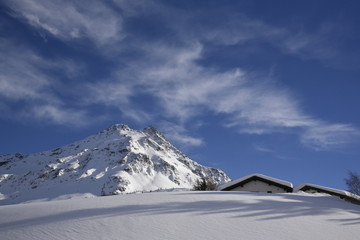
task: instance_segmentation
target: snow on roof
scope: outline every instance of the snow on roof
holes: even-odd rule
[[[282,185],[292,188],[293,186],[293,184],[287,181],[282,180],[274,178],[262,174],[258,174],[257,173],[242,177],[226,183],[218,187],[220,188],[217,189],[221,190],[244,181],[250,178],[255,177],[256,177]]]
[[[340,195],[342,195],[350,197],[354,197],[354,194],[351,193],[346,191],[332,188],[322,186],[313,184],[301,184],[294,188],[294,192],[298,192],[307,187],[320,190],[321,191],[328,192],[330,195],[330,193],[334,193]]]

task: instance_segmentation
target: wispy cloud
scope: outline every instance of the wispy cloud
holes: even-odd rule
[[[158,98],[164,111],[169,115],[177,118],[182,121],[186,121],[190,118],[199,115],[201,108],[208,105],[210,99],[215,99],[231,87],[241,84],[242,81],[241,76],[242,74],[240,70],[236,70],[224,73],[217,72],[211,69],[205,69],[194,62],[200,58],[202,46],[198,43],[183,48],[161,47],[157,47],[153,49],[152,61],[157,65],[145,66],[138,71],[138,78],[142,79],[141,83],[145,88],[146,92]]]
[[[200,66],[196,61],[200,59],[202,46],[198,43],[185,48],[163,48],[157,47],[158,51],[152,49],[153,55],[152,62],[158,63],[154,66],[145,67],[140,63],[141,68],[136,70],[140,82],[147,92],[155,96],[159,99],[166,114],[173,116],[184,121],[201,114],[203,109],[211,110],[216,113],[227,114],[231,120],[230,126],[244,126],[243,132],[248,132],[245,126],[261,128],[263,132],[272,131],[277,128],[282,127],[301,127],[310,125],[313,120],[301,112],[299,105],[288,91],[277,88],[269,83],[257,80],[247,75],[245,71],[238,69],[222,72]]]
[[[327,149],[344,144],[345,135],[349,140],[360,131],[349,125],[342,125],[330,124],[319,120],[303,112],[301,105],[294,97],[290,91],[278,87],[271,81],[258,80],[253,74],[247,74],[246,70],[236,69],[228,71],[219,71],[201,66],[198,62],[202,57],[203,45],[198,42],[179,47],[153,45],[145,49],[145,58],[137,61],[135,65],[131,65],[126,71],[129,74],[125,82],[119,77],[106,87],[95,87],[95,96],[94,100],[113,105],[117,103],[124,103],[128,109],[132,109],[132,115],[136,111],[142,112],[131,100],[131,96],[139,93],[134,89],[141,89],[141,93],[146,93],[157,99],[160,110],[156,115],[161,119],[172,119],[182,126],[189,124],[192,120],[202,116],[209,111],[215,114],[223,114],[226,120],[225,126],[236,128],[240,133],[253,134],[263,134],[277,132],[300,134],[302,142],[307,146],[317,149]],[[184,144],[200,145],[203,142],[184,134],[183,128],[173,127],[170,133],[173,139]]]
[[[332,27],[324,25],[315,35],[304,31],[274,26],[258,19],[253,19],[243,14],[226,15],[213,24],[208,24],[208,18],[215,16],[199,16],[185,11],[180,12],[157,2],[145,1],[128,2],[119,0],[107,1],[59,1],[12,0],[6,1],[15,17],[22,20],[41,32],[65,42],[76,40],[91,40],[97,47],[92,50],[107,61],[112,63],[107,76],[94,78],[85,74],[91,81],[84,83],[70,83],[85,90],[70,94],[72,98],[77,98],[78,105],[72,104],[57,93],[54,84],[62,85],[60,80],[48,71],[62,71],[62,75],[70,79],[88,70],[86,64],[74,60],[62,59],[53,59],[49,61],[35,52],[28,49],[18,49],[13,44],[1,42],[3,53],[0,57],[1,61],[0,96],[10,101],[33,101],[27,104],[34,118],[49,120],[57,124],[66,124],[86,122],[86,114],[94,104],[118,110],[122,115],[140,122],[156,121],[168,123],[161,125],[165,132],[174,140],[182,144],[197,146],[204,144],[204,140],[194,136],[186,129],[195,120],[210,114],[223,116],[222,125],[233,128],[241,134],[263,134],[277,132],[297,134],[304,145],[320,150],[333,148],[352,141],[360,132],[357,128],[349,124],[330,123],[317,119],[303,111],[302,106],[290,90],[279,87],[271,76],[260,80],[254,70],[249,70],[242,66],[224,70],[220,67],[208,66],[202,63],[210,45],[221,46],[242,46],[250,42],[264,42],[288,54],[323,60],[336,56],[327,43],[323,45],[322,36],[330,34]],[[127,18],[135,19],[143,13],[149,17],[153,12],[162,21],[171,40],[142,38],[142,30],[134,31],[127,24]],[[151,112],[136,100],[141,94],[149,96],[154,100]],[[118,42],[126,43],[126,52],[118,52]],[[184,18],[176,18],[179,13],[185,14]],[[109,53],[105,56],[100,55],[104,51]]]
[[[79,109],[75,109],[65,108],[59,105],[49,105],[43,104],[45,105],[36,105],[21,114],[26,117],[29,118],[37,117],[36,118],[40,119],[49,123],[61,125],[76,126],[78,127],[87,125],[100,120],[99,117],[92,117],[90,121],[88,119],[88,114],[86,111]]]
[[[349,51],[348,47],[353,40],[353,36],[351,35],[351,31],[348,31],[350,27],[356,28],[356,26],[349,26],[349,24],[340,19],[335,18],[335,19],[321,23],[316,29],[310,32],[310,31],[303,28],[299,29],[286,29],[285,34],[272,43],[286,53],[289,53],[297,56],[303,59],[311,59],[316,60],[324,66],[340,69],[358,69],[359,67],[353,62],[358,62],[359,58],[359,52],[356,48]]]
[[[2,109],[1,117],[5,118],[9,115],[16,119],[35,119],[48,121],[56,124],[73,125],[82,125],[87,124],[87,118],[85,110],[71,109],[66,106],[62,98],[57,95],[55,88],[60,86],[58,78],[54,75],[49,73],[51,71],[57,71],[62,72],[66,75],[71,75],[75,74],[77,67],[70,66],[72,62],[61,59],[58,62],[55,58],[51,63],[35,52],[27,48],[17,46],[13,43],[4,40],[0,40],[0,47],[2,54],[0,56],[0,97],[4,99],[6,104]],[[22,105],[23,109],[9,107],[12,103],[16,103]]]
[[[360,140],[360,131],[355,127],[349,124],[328,124],[319,122],[313,126],[311,126],[305,129],[301,136],[301,141],[307,146],[317,150],[337,150],[353,144]]]
[[[169,122],[163,122],[159,125],[163,133],[171,140],[185,147],[192,146],[200,146],[204,144],[204,140],[203,139],[194,137],[190,135],[187,129],[183,126]]]
[[[201,17],[206,18],[205,23],[198,20],[199,16],[188,16],[187,26],[193,24],[190,29],[186,29],[186,33],[192,32],[189,38],[197,40],[204,41],[220,46],[228,45],[239,46],[249,44],[267,43],[287,54],[292,54],[305,59],[315,59],[327,66],[342,68],[358,69],[357,65],[353,63],[354,59],[360,59],[356,56],[359,55],[357,50],[353,53],[349,52],[347,48],[348,46],[347,42],[353,41],[350,31],[346,31],[351,27],[356,28],[356,26],[351,26],[341,18],[337,18],[323,22],[317,27],[311,31],[303,27],[295,26],[285,23],[280,26],[270,24],[260,19],[251,18],[242,13],[232,14],[227,14],[220,12],[215,13],[225,15],[220,20],[209,25],[206,24],[211,15],[202,14]]]
[[[267,153],[274,153],[274,152],[273,150],[268,148],[261,145],[254,145],[254,149],[257,151]]]
[[[98,103],[110,106],[119,106],[119,107],[127,105],[130,101],[130,97],[135,95],[134,88],[134,81],[125,82],[127,81],[117,81],[117,77],[115,77],[115,80],[106,81],[102,81],[94,83],[90,83],[86,85],[86,89],[91,93],[84,97],[83,102],[86,104]]]
[[[124,37],[122,30],[122,18],[119,13],[114,11],[108,6],[102,2],[90,0],[88,1],[62,1],[58,0],[50,1],[42,1],[28,0],[24,1],[16,0],[6,1],[13,11],[13,15],[26,20],[29,24],[54,36],[63,40],[82,39],[87,38],[92,40],[97,44],[102,45],[119,40]]]
[[[252,19],[243,14],[238,14],[234,15],[230,15],[226,17],[221,21],[217,24],[205,29],[200,27],[199,29],[195,28],[199,37],[213,42],[217,44],[226,45],[235,45],[247,43],[251,41],[256,41],[260,39],[268,42],[272,42],[286,37],[288,33],[287,33],[286,29],[281,28],[272,26],[260,20],[256,19]]]
[[[43,65],[46,65],[46,61],[27,49],[22,49],[7,41],[0,38],[0,48],[2,53],[0,56],[0,94],[4,97],[11,100],[32,99],[39,99],[45,95],[43,89],[47,88],[50,84],[46,76],[42,71]]]

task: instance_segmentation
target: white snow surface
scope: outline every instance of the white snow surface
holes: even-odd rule
[[[111,196],[67,199],[0,206],[0,235],[2,240],[19,239],[67,239],[120,239],[155,240],[212,239],[281,240],[326,240],[348,240],[358,239],[360,235],[360,207],[333,197],[323,194],[290,193],[282,194],[274,194],[239,192],[155,192],[151,193],[128,194]]]
[[[190,159],[173,146],[162,134],[153,127],[148,127],[141,131],[134,130],[125,125],[117,124],[83,140],[58,148],[40,153],[25,155],[19,153],[0,156],[0,205],[17,203],[39,199],[52,199],[69,197],[81,195],[108,195],[146,191],[155,191],[161,189],[192,188],[196,180],[202,177],[210,178],[217,184],[226,182],[231,179],[222,171],[218,169],[206,167]]]
[[[287,186],[292,188],[293,186],[294,185],[290,182],[283,180],[278,179],[261,174],[255,173],[256,174],[251,174],[225,183],[218,187],[219,190],[221,190],[238,183],[250,178],[256,176],[260,178],[269,180],[270,181],[275,182],[282,185]]]

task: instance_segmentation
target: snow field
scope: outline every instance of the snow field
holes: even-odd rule
[[[336,240],[357,239],[360,234],[360,209],[359,205],[350,204],[334,197],[321,194],[316,195],[303,193],[273,194],[230,192],[156,192],[152,193],[132,194],[101,197],[81,198],[0,206],[0,235],[2,240],[13,239],[136,239],[165,239],[169,240],[192,239],[274,239],[278,240],[301,239],[318,239]]]

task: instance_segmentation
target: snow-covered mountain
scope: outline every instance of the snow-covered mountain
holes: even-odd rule
[[[223,183],[231,180],[224,172],[218,169],[206,167],[190,159],[176,148],[157,130],[153,127],[146,128],[141,131],[133,130],[125,125],[117,124],[83,140],[58,148],[48,151],[35,154],[25,155],[18,153],[0,156],[0,204],[14,203],[43,198],[55,198],[65,195],[90,194],[97,195],[109,195],[142,191],[152,191],[162,189],[185,188],[191,188],[196,180],[201,177],[210,178],[216,183]]]

